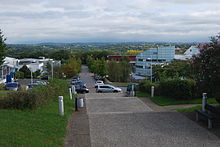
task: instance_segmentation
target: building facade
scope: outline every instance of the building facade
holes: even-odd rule
[[[175,50],[175,46],[168,46],[166,47],[162,47],[152,48],[145,51],[136,56],[136,60],[135,67],[136,67],[135,74],[138,75],[144,76],[148,76],[152,75],[152,65],[157,64],[165,64],[171,62],[173,59],[174,61]]]

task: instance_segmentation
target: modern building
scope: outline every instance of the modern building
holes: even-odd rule
[[[47,64],[49,63],[53,63],[54,66],[58,66],[61,65],[61,61],[57,61],[52,59],[41,57],[43,58],[37,59],[30,58],[18,59],[9,57],[5,57],[4,61],[3,59],[3,64],[1,66],[1,72],[0,81],[4,81],[4,80],[8,74],[13,73],[17,71],[25,65],[33,72],[37,72],[35,71],[40,70],[42,72],[47,70],[46,67]]]
[[[179,55],[175,55],[174,58],[174,59],[179,60],[187,60],[192,58],[192,56],[201,53],[199,51],[199,47],[195,46],[191,46],[190,48],[186,50],[184,54]]]
[[[136,69],[135,73],[136,75],[145,76],[151,76],[152,74],[152,65],[159,64],[165,64],[171,62],[173,59],[174,61],[175,50],[175,46],[166,46],[168,47],[163,47],[151,48],[143,52],[136,56],[136,61],[135,65]]]

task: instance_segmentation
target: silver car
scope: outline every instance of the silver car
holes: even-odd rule
[[[105,85],[98,85],[96,91],[97,93],[101,93],[104,92],[102,93],[107,92],[114,92],[115,93],[122,92],[122,90],[120,88],[112,86],[113,85],[109,85],[103,84]]]

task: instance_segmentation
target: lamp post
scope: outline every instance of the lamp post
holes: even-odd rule
[[[151,65],[150,69],[151,67],[151,83],[152,81],[152,54],[151,57],[151,62],[150,67]]]
[[[53,60],[51,63],[51,73],[52,75],[51,76],[53,80],[54,73],[53,64]]]

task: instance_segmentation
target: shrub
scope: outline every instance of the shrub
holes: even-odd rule
[[[140,82],[139,86],[139,90],[143,92],[149,93],[150,95],[151,91],[151,87],[154,86],[155,90],[156,91],[157,91],[159,84],[157,83],[153,83],[148,80],[144,80]],[[157,94],[158,96],[158,93],[154,93]]]
[[[35,86],[32,90],[26,91],[22,91],[12,92],[8,94],[0,104],[0,107],[14,109],[33,109],[45,104],[50,100],[57,100],[58,95],[62,95],[67,92],[68,86],[66,81],[60,80],[53,80],[47,85],[40,85],[36,87]]]
[[[23,79],[24,77],[24,73],[20,71],[16,71],[15,73],[15,77],[19,79]]]
[[[196,82],[194,80],[188,79],[180,80],[182,79],[171,79],[169,80],[161,81],[159,86],[159,90],[161,95],[171,97],[177,99],[192,99],[195,95],[196,94],[195,90],[196,86]]]

